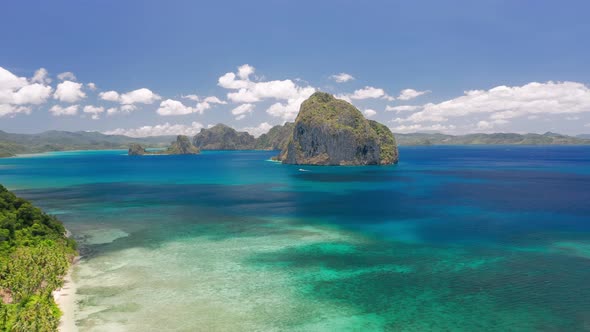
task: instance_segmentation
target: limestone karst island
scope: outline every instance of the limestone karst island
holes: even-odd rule
[[[192,144],[188,137],[183,135],[179,135],[173,143],[167,148],[165,150],[149,151],[139,144],[135,143],[131,144],[128,151],[128,155],[132,156],[143,155],[178,155],[195,154],[199,154],[200,150]]]
[[[286,164],[311,165],[385,165],[398,163],[398,150],[394,136],[388,127],[372,120],[367,120],[359,110],[346,101],[337,99],[328,93],[317,92],[303,102],[294,124],[276,127],[275,131],[285,128],[275,135],[282,136],[274,139],[279,144],[269,147],[283,149],[277,159]],[[221,123],[209,129],[204,129],[194,137],[194,146],[188,137],[180,135],[167,150],[148,151],[136,143],[130,145],[128,155],[179,154],[198,154],[201,150],[246,150],[260,147],[254,137],[244,132],[239,133]]]
[[[278,159],[287,164],[312,165],[384,165],[398,163],[398,149],[393,135],[389,128],[375,121],[367,120],[359,110],[346,101],[337,99],[328,93],[316,92],[308,99],[303,102],[295,122],[294,128]]]

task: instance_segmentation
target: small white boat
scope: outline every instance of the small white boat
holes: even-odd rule
[[[303,172],[307,172],[310,171],[302,168],[301,168],[300,167],[299,171]]]

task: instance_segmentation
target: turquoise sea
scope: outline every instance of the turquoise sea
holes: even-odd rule
[[[78,285],[76,321],[82,331],[590,331],[590,147],[516,147],[512,146],[452,147],[401,147],[399,165],[384,167],[309,167],[283,165],[269,161],[276,151],[207,152],[194,156],[158,156],[128,157],[125,151],[60,152],[0,159],[0,183],[60,218],[79,241],[83,258],[73,273]]]

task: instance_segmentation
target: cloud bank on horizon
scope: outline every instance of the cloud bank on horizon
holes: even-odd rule
[[[258,74],[256,68],[247,63],[219,76],[216,82],[212,82],[210,91],[216,91],[216,95],[176,94],[166,96],[147,87],[124,91],[98,87],[94,82],[79,82],[75,74],[71,72],[60,73],[52,77],[47,69],[40,68],[28,77],[20,77],[0,66],[0,120],[18,117],[28,117],[29,121],[36,121],[35,115],[44,112],[56,118],[78,118],[109,122],[113,126],[104,133],[135,136],[171,135],[180,134],[193,135],[206,126],[200,118],[207,112],[219,112],[232,117],[230,125],[258,136],[277,124],[294,120],[303,101],[318,90],[326,91],[357,106],[365,116],[387,124],[393,131],[399,133],[433,131],[455,134],[478,132],[527,132],[527,121],[552,121],[557,118],[571,122],[578,133],[590,129],[590,88],[585,83],[566,81],[531,82],[518,86],[499,86],[465,91],[450,99],[426,101],[433,91],[406,88],[394,93],[385,87],[377,87],[346,72],[326,73],[327,80],[337,85],[321,82],[315,86],[301,79],[289,78],[269,80]],[[119,127],[118,119],[138,112],[154,113],[163,120],[157,123],[144,123],[134,127]],[[241,124],[247,118],[259,124],[253,126]],[[349,88],[358,81],[358,88]]]

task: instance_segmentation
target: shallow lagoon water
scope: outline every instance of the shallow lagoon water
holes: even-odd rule
[[[404,147],[399,165],[384,167],[304,167],[308,171],[267,161],[275,152],[208,152],[195,156],[128,157],[123,150],[56,153],[0,159],[0,182],[62,219],[80,243],[83,259],[73,273],[78,285],[76,321],[81,331],[434,331],[567,331],[590,330],[590,151],[590,147]]]

